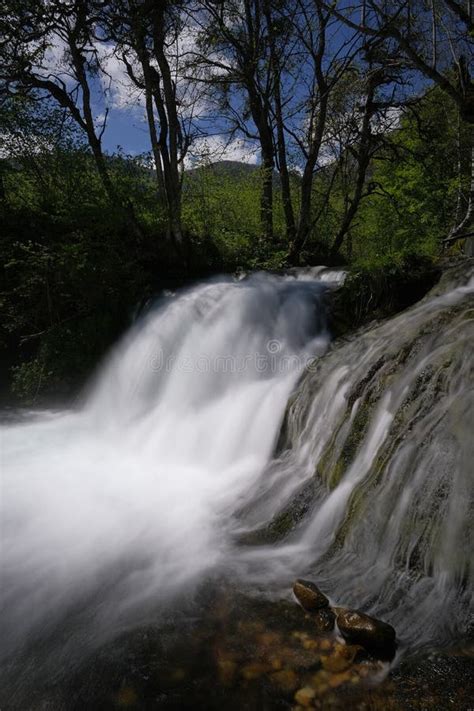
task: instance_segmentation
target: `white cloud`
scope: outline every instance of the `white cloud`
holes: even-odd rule
[[[189,78],[191,73],[196,77],[207,80],[213,75],[226,72],[226,59],[217,55],[211,56],[222,67],[198,66],[195,60],[200,51],[198,45],[199,28],[187,25],[167,49],[167,55],[173,77],[176,83],[178,105],[184,131],[191,136],[197,135],[213,122],[214,107],[209,97],[207,81],[194,81]],[[96,53],[100,69],[96,79],[91,83],[96,129],[102,130],[107,110],[131,113],[135,119],[146,122],[144,93],[129,77],[126,66],[114,42],[106,42],[97,40],[89,50]],[[225,135],[194,138],[186,159],[186,168],[211,160],[232,160],[256,164],[258,160],[258,151],[252,142],[236,139],[229,142]],[[50,75],[63,82],[70,91],[78,85],[69,65],[67,44],[59,37],[52,34],[50,44],[37,71],[44,76]],[[138,78],[141,76],[141,68],[135,55],[131,50],[126,56]]]
[[[45,79],[51,79],[64,84],[69,90],[74,88],[78,83],[72,74],[67,57],[68,48],[66,42],[57,34],[53,32],[47,37],[47,47],[39,62],[33,68],[38,75]]]
[[[211,162],[226,160],[236,161],[254,165],[258,163],[259,155],[257,144],[238,138],[230,141],[225,135],[215,135],[213,136],[199,138],[194,141],[185,160],[185,167],[187,169]]]
[[[377,133],[386,133],[394,130],[400,128],[403,111],[401,107],[395,107],[387,107],[384,111],[380,112],[374,117],[373,124],[374,131]]]
[[[101,84],[110,107],[120,110],[128,110],[131,108],[138,108],[142,113],[145,101],[143,91],[138,88],[131,80],[128,74],[124,63],[117,55],[115,46],[111,43],[99,43],[95,46],[98,54],[102,71],[100,76],[101,80]],[[140,74],[139,69],[135,67],[132,59],[128,58],[130,62],[136,69],[138,77]]]
[[[209,110],[209,106],[203,83],[188,81],[186,63],[189,58],[189,52],[193,51],[196,41],[195,34],[189,30],[181,33],[178,40],[169,47],[167,53],[172,75],[176,83],[177,97],[181,118],[186,121],[193,122],[206,116]],[[145,119],[145,99],[144,92],[134,84],[128,75],[126,67],[120,56],[116,53],[116,47],[111,43],[98,43],[96,47],[100,60],[102,70],[101,75],[101,85],[110,108],[126,111],[133,110]],[[136,76],[140,78],[142,71],[133,52],[129,52],[126,57]],[[156,67],[156,61],[152,59],[151,64]]]

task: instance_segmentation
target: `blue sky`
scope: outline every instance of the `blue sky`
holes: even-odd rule
[[[111,153],[121,150],[126,154],[134,156],[150,151],[150,140],[144,114],[143,97],[138,89],[131,85],[123,63],[110,43],[104,42],[96,45],[102,72],[93,78],[94,111],[99,129],[107,107],[108,115],[107,125],[102,139],[105,151]],[[197,112],[192,114],[194,128],[207,131],[207,136],[201,135],[193,142],[185,164],[189,167],[193,161],[207,156],[211,160],[233,159],[256,163],[260,160],[256,141],[250,142],[236,133],[229,146],[222,117],[217,117],[215,105],[199,90],[199,84],[184,78],[179,85],[182,93],[180,98],[185,118],[188,107],[198,107]],[[306,139],[308,110],[313,90],[314,68],[309,57],[305,55],[301,60],[296,71],[289,69],[284,78],[284,91],[287,101],[287,111],[291,116],[289,123],[292,137],[298,135],[303,143]],[[353,43],[352,32],[335,20],[328,28],[328,53],[327,62],[341,61],[351,54],[357,46],[358,42]],[[52,73],[67,84],[71,84],[71,76],[68,71],[64,44],[55,36],[46,53],[41,69],[46,73]],[[195,32],[186,29],[177,39],[176,56],[180,56],[179,50],[189,50],[195,47]],[[292,144],[290,152],[294,168],[302,163],[301,149],[288,134],[288,144]],[[232,96],[235,113],[241,113],[243,102],[242,93],[236,90]],[[232,65],[232,59],[216,55],[220,63]],[[328,136],[327,155],[323,156],[325,163],[329,158],[331,137]],[[348,104],[345,111],[350,114],[356,108]],[[247,122],[248,127],[252,130],[252,122]],[[191,102],[186,103],[188,94]]]
[[[104,134],[103,141],[104,149],[111,153],[117,151],[118,147],[122,148],[125,153],[132,155],[136,155],[149,151],[150,147],[149,137],[147,127],[143,119],[137,111],[132,109],[120,109],[114,108],[110,111],[107,128]]]

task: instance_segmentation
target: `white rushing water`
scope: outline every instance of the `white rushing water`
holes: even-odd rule
[[[278,544],[251,546],[243,558],[247,578],[255,584],[306,575],[314,577],[337,604],[364,609],[393,623],[401,640],[416,646],[457,639],[472,628],[474,609],[474,379],[472,349],[474,342],[474,278],[467,272],[453,283],[446,282],[419,304],[341,344],[321,360],[314,373],[305,374],[292,398],[286,420],[284,442],[240,520],[243,535],[262,530],[262,521],[278,532],[283,524],[284,536],[277,536]],[[307,503],[294,518],[294,526],[288,526],[288,519],[306,497]]]
[[[1,427],[2,509],[2,647],[6,654],[79,614],[80,625],[99,637],[123,622],[133,623],[149,606],[166,601],[219,570],[230,571],[240,582],[288,591],[293,576],[313,573],[336,602],[365,607],[390,619],[409,640],[429,641],[437,636],[438,612],[444,604],[454,622],[465,619],[456,606],[473,600],[466,592],[470,581],[472,490],[469,420],[467,321],[445,317],[405,360],[397,359],[435,320],[473,296],[473,285],[457,285],[319,358],[330,343],[323,314],[328,272],[287,276],[255,275],[242,280],[216,280],[166,297],[139,320],[112,353],[92,383],[81,406],[73,411],[42,413]],[[276,543],[241,546],[242,536],[265,527],[310,485],[311,499],[293,528]],[[353,426],[375,391],[365,432],[344,469],[334,467]],[[449,384],[434,393],[433,405],[420,399],[420,379],[447,372]],[[285,424],[286,438],[277,457],[272,459],[290,394],[292,398]],[[400,429],[400,412],[410,412],[406,431]],[[340,472],[338,481],[330,481],[332,469]],[[301,373],[307,373],[292,396]]]
[[[241,281],[224,280],[203,284],[162,300],[134,326],[113,352],[96,378],[83,405],[75,412],[42,413],[29,420],[1,427],[3,625],[2,644],[7,651],[81,601],[97,593],[107,599],[113,587],[113,601],[99,616],[119,617],[179,590],[224,560],[230,544],[230,516],[256,484],[271,455],[289,395],[307,360],[326,349],[328,340],[320,303],[324,290],[320,281],[256,275]]]

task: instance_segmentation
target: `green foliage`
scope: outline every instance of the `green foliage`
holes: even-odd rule
[[[124,223],[123,211],[115,209],[104,191],[89,151],[64,115],[50,106],[20,101],[3,105],[0,111],[0,203],[2,267],[0,274],[0,356],[12,374],[11,384],[18,397],[31,401],[46,395],[62,395],[81,383],[125,326],[143,298],[184,279],[183,267],[167,241],[165,217],[157,199],[156,184],[149,156],[129,157],[119,153],[106,159],[116,192],[130,202],[144,234],[138,242]],[[405,112],[398,129],[385,137],[385,151],[371,167],[369,179],[374,188],[364,200],[343,247],[343,258],[353,265],[352,281],[360,297],[358,303],[343,307],[353,326],[377,308],[382,315],[404,305],[400,294],[415,299],[417,282],[421,285],[439,251],[439,243],[454,222],[458,190],[458,130],[456,109],[438,89],[427,94],[413,113]],[[189,276],[200,276],[209,272],[257,269],[280,269],[286,266],[288,247],[278,177],[274,181],[274,241],[270,245],[260,237],[260,171],[254,166],[226,162],[203,166],[185,174],[183,189],[183,224],[190,243]],[[347,202],[347,186],[330,165],[319,171],[314,187],[314,229],[303,249],[303,262],[325,263]],[[295,204],[299,186],[299,176],[291,175]],[[465,127],[461,129],[461,157],[468,139]],[[468,165],[461,165],[467,182]]]
[[[189,172],[185,177],[183,197],[183,221],[188,232],[194,236],[196,246],[201,240],[210,238],[220,256],[222,267],[227,270],[234,270],[240,268],[277,268],[284,263],[287,252],[287,245],[283,243],[285,232],[283,210],[277,184],[275,183],[274,225],[275,241],[270,245],[260,240],[260,206],[259,202],[260,180],[260,171],[253,166],[225,161],[221,164],[208,164]]]
[[[363,203],[353,235],[353,247],[352,258],[365,265],[389,263],[406,255],[415,254],[433,258],[437,256],[441,240],[446,237],[456,218],[455,211],[459,184],[458,167],[459,153],[468,157],[466,128],[461,127],[461,144],[458,149],[458,119],[456,107],[438,88],[427,94],[416,109],[416,113],[406,113],[402,119],[400,129],[394,132],[383,159],[374,164],[371,179],[376,187],[374,193]],[[461,165],[464,170],[464,181],[468,179],[469,164]]]
[[[106,198],[90,156],[72,131],[65,131],[62,115],[48,112],[49,124],[39,144],[33,130],[22,135],[28,108],[23,102],[19,107],[11,106],[3,124],[7,130],[2,135],[9,149],[8,158],[1,161],[3,198],[0,202],[2,269],[0,273],[0,344],[2,360],[12,367],[12,387],[19,396],[31,401],[44,395],[63,394],[82,381],[124,327],[132,311],[149,287],[149,275],[141,262],[133,239],[124,227],[122,217]],[[151,207],[151,193],[142,175],[138,181],[136,165],[119,156],[114,159],[111,172],[119,190],[133,194],[133,187],[143,195],[143,212]],[[31,120],[35,119],[39,107],[33,105]],[[151,249],[151,245],[143,244],[142,254]],[[13,119],[16,107],[18,112],[16,125]],[[32,125],[42,130],[40,120]]]
[[[385,135],[383,149],[378,152],[370,167],[364,198],[344,243],[341,256],[344,261],[376,269],[382,266],[402,262],[405,256],[418,255],[433,259],[438,256],[441,241],[460,217],[456,212],[459,188],[462,188],[461,212],[466,209],[465,197],[468,193],[470,174],[470,128],[459,123],[457,107],[440,89],[436,88],[429,91],[415,106],[401,114],[398,128]],[[313,209],[315,228],[306,246],[309,260],[328,256],[350,195],[351,186],[339,172],[334,172],[337,166],[334,162],[319,172],[315,180]],[[459,171],[459,162],[461,169],[461,186]]]
[[[53,371],[46,369],[44,358],[38,357],[12,367],[12,391],[22,400],[27,404],[33,404],[41,391],[51,385],[51,380],[53,377]]]

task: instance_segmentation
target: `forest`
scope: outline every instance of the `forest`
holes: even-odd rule
[[[8,0],[1,11],[0,190],[2,270],[0,283],[2,388],[31,401],[44,394],[65,394],[78,385],[147,298],[172,285],[217,272],[283,268],[288,265],[343,264],[374,270],[408,269],[413,262],[437,261],[443,252],[463,250],[472,227],[472,123],[474,119],[474,90],[470,73],[473,28],[470,4],[459,2],[329,3],[313,1],[186,2],[62,0],[55,2]],[[148,149],[134,154],[105,140],[115,115],[125,106],[145,137]],[[120,141],[127,144],[126,127]]]
[[[472,388],[474,321],[474,1],[457,0],[2,0],[0,15],[0,701],[1,711],[300,711],[473,711],[474,692],[474,392]]]

